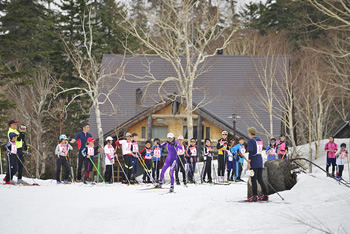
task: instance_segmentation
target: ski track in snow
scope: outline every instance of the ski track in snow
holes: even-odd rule
[[[309,225],[334,233],[350,233],[350,189],[325,176],[320,170],[313,168],[313,174],[299,174],[297,184],[289,191],[279,193],[285,198],[283,202],[277,194],[271,194],[269,203],[240,203],[236,201],[246,199],[247,187],[246,183],[238,183],[227,186],[213,185],[197,185],[191,184],[187,187],[175,185],[176,194],[164,194],[168,190],[139,190],[151,185],[141,185],[129,186],[118,183],[111,185],[98,184],[94,186],[81,184],[58,185],[52,180],[35,180],[42,186],[0,186],[0,215],[1,233],[150,233],[296,233],[320,233],[318,229],[310,228]],[[325,167],[325,154],[322,148],[320,158],[315,162]],[[349,172],[346,164],[343,175],[348,181]],[[298,148],[306,155],[307,145]],[[32,179],[25,178],[29,183]],[[171,185],[163,185],[167,188]]]

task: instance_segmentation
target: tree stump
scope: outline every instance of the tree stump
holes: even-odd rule
[[[278,159],[274,160],[266,161],[264,165],[263,174],[262,172],[264,182],[267,190],[268,195],[275,193],[275,190],[279,192],[286,190],[290,190],[296,183],[296,174],[291,172],[292,168],[293,169],[289,161],[284,159]],[[249,178],[248,183],[248,189],[247,193],[249,197],[253,196],[252,189],[251,178]],[[258,196],[263,195],[261,188],[257,181],[258,187]]]

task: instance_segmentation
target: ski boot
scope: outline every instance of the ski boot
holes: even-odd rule
[[[57,184],[62,184],[62,181],[59,181],[58,179]]]
[[[17,179],[17,184],[22,184],[27,185],[29,184],[25,181],[21,179]]]
[[[169,193],[173,193],[174,191],[174,185],[171,185],[169,191]]]
[[[71,182],[67,180],[63,180],[65,181],[62,183],[66,184],[70,184]]]
[[[16,184],[11,181],[6,181],[5,184],[8,185],[14,185]]]
[[[177,178],[176,183],[178,185],[180,185],[180,182]]]
[[[183,182],[184,186],[187,186],[187,181],[185,179]]]
[[[247,199],[247,202],[257,202],[258,201],[258,197],[254,195],[254,196],[251,197]]]
[[[269,199],[268,195],[264,195],[260,197],[259,196],[258,201],[268,201]]]
[[[128,184],[128,181],[126,180],[122,180],[121,183],[124,184]]]
[[[154,188],[162,188],[162,182],[160,182],[156,184]]]

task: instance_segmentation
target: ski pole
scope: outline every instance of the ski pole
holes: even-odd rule
[[[89,158],[92,164],[96,170],[98,174],[101,178],[104,183],[105,183],[104,179],[100,173],[98,169],[92,160],[91,157]]]
[[[152,183],[155,183],[155,181],[151,174],[150,172],[149,174],[149,170],[147,166],[144,161],[142,161],[138,156],[138,159],[140,163],[144,169],[146,173],[149,177],[150,179],[151,177]]]
[[[278,196],[283,200],[285,199],[280,195],[278,191],[277,192],[273,186],[272,188],[272,186],[266,179],[267,184],[273,189],[275,193],[277,193]]]
[[[118,163],[123,172],[124,175],[127,180],[129,185],[130,185],[130,182],[121,164],[117,156],[116,158]]]
[[[37,183],[36,182],[33,177],[33,176],[28,170],[22,161],[18,156],[16,153],[16,156],[17,158],[25,169],[28,174],[29,175],[30,175],[32,180],[34,181],[33,185],[40,185]]]
[[[74,171],[72,165],[71,167],[71,171],[72,179],[72,183],[75,181],[74,176]]]

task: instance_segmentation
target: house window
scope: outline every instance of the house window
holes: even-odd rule
[[[206,138],[210,139],[210,127],[206,127]]]
[[[146,137],[146,128],[144,125],[142,128],[142,134],[141,135],[144,140]]]
[[[152,137],[155,138],[163,138],[163,139],[167,137],[168,130],[168,126],[152,126]]]
[[[188,136],[187,126],[184,126],[183,129],[183,134],[185,140],[186,138],[187,140]],[[193,138],[197,139],[197,126],[193,126]],[[202,125],[202,134],[201,139],[203,139],[204,135],[204,128]]]

